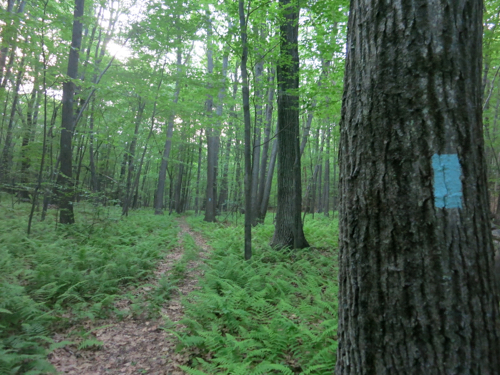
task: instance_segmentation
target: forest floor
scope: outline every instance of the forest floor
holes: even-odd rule
[[[279,372],[288,375],[310,374],[323,375],[331,374],[335,365],[337,321],[337,245],[338,223],[336,215],[307,217],[303,231],[313,247],[301,250],[277,251],[268,245],[274,231],[273,215],[252,230],[252,260],[243,259],[243,215],[227,217],[214,223],[204,222],[203,217],[189,212],[184,215],[157,216],[148,210],[139,210],[124,218],[119,208],[82,204],[77,207],[77,222],[71,226],[57,226],[57,211],[50,211],[45,221],[35,220],[31,236],[25,234],[30,206],[0,199],[0,349],[0,374],[47,374],[51,373],[83,375],[118,374],[232,374],[259,375]]]
[[[176,218],[180,229],[178,233],[178,246],[159,263],[156,270],[154,279],[143,285],[135,288],[134,294],[146,293],[163,275],[170,273],[180,261],[185,253],[184,240],[186,234],[190,235],[196,244],[199,256],[187,263],[185,276],[178,284],[170,299],[165,302],[161,309],[162,317],[151,319],[145,314],[126,318],[122,320],[109,318],[104,320],[86,322],[83,328],[92,335],[91,339],[98,340],[101,344],[98,350],[80,349],[77,343],[57,349],[48,357],[59,373],[85,375],[112,374],[151,374],[180,375],[186,373],[178,367],[186,364],[190,361],[188,355],[175,352],[177,343],[174,335],[163,328],[165,321],[178,322],[183,318],[183,308],[181,300],[191,292],[197,288],[198,278],[202,272],[203,261],[210,249],[205,240],[199,233],[193,231],[187,223],[184,217]],[[72,341],[76,330],[81,329],[81,325],[56,334],[54,338],[55,342]],[[125,310],[132,301],[120,300],[117,307]]]

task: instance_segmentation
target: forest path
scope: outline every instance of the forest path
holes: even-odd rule
[[[143,314],[136,317],[128,317],[122,320],[114,318],[84,323],[84,330],[91,333],[87,339],[94,339],[103,342],[102,346],[97,350],[80,350],[76,344],[70,345],[57,349],[49,355],[49,360],[61,374],[95,375],[108,374],[134,374],[179,375],[186,374],[178,367],[188,362],[187,356],[175,352],[176,342],[174,335],[168,333],[161,328],[164,323],[164,318],[151,319]],[[166,301],[160,310],[164,317],[175,322],[183,318],[182,298],[197,288],[198,278],[202,271],[200,267],[209,250],[209,246],[200,234],[193,231],[183,217],[177,219],[180,230],[178,234],[178,246],[159,263],[155,272],[155,277],[149,280],[149,285],[156,284],[164,274],[168,275],[183,257],[185,250],[183,244],[185,234],[189,234],[197,245],[199,257],[195,261],[190,261],[186,264],[184,276],[177,285],[176,291],[172,293],[171,299]],[[76,328],[71,328],[66,331],[55,335],[55,341],[72,340],[72,332]],[[144,285],[136,287],[134,294],[141,295],[145,294],[152,287]],[[131,304],[131,300],[122,300],[116,304],[119,309],[127,309]]]

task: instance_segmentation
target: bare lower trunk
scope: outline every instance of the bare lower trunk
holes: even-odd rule
[[[62,113],[62,119],[60,145],[60,168],[57,180],[58,190],[58,197],[60,213],[60,224],[70,224],[74,223],[73,203],[73,196],[72,161],[73,157],[72,152],[72,143],[74,119],[73,105],[75,90],[75,85],[74,81],[77,77],[78,73],[78,68],[79,52],[82,40],[82,25],[81,21],[84,11],[84,0],[75,0],[74,16],[71,49],[70,47],[67,75],[71,79],[63,82]]]
[[[340,184],[339,299],[337,375],[418,374],[498,374],[500,369],[499,304],[494,279],[494,255],[490,227],[481,109],[482,1],[416,0],[411,3],[399,0],[385,2],[352,0],[349,18],[348,46],[341,121]]]
[[[287,247],[292,248],[301,248],[310,247],[304,235],[301,217],[301,202],[302,198],[300,150],[299,137],[299,98],[298,94],[299,78],[298,31],[299,4],[296,0],[280,0],[280,7],[284,14],[285,21],[280,27],[281,38],[280,59],[277,72],[278,82],[278,203],[275,229],[271,246],[278,249]]]

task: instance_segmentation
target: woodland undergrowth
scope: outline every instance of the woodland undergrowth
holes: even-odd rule
[[[206,266],[199,290],[191,293],[185,300],[185,317],[177,326],[172,324],[171,331],[177,335],[180,343],[180,349],[192,353],[191,366],[182,368],[190,375],[230,374],[253,375],[264,374],[331,374],[335,366],[337,319],[337,249],[336,242],[338,227],[337,220],[317,215],[315,220],[307,217],[304,228],[307,239],[315,247],[298,251],[275,251],[268,246],[274,228],[271,221],[256,227],[253,232],[253,256],[251,261],[243,261],[243,227],[227,223],[204,223],[201,217],[188,217],[188,222],[194,230],[200,231],[208,240],[213,250],[210,258],[206,260]]]
[[[68,326],[75,326],[80,322],[113,316],[123,318],[135,312],[144,313],[144,309],[151,308],[152,312],[168,297],[175,285],[175,280],[162,280],[145,296],[136,296],[129,309],[121,311],[113,303],[123,297],[139,283],[144,283],[153,273],[158,261],[173,247],[177,245],[177,225],[170,216],[153,216],[149,211],[134,211],[130,217],[120,218],[120,208],[105,208],[98,206],[76,205],[77,223],[71,226],[55,226],[56,211],[51,212],[44,222],[35,221],[30,237],[26,235],[29,207],[26,203],[14,204],[4,199],[0,204],[0,374],[42,374],[55,372],[45,357],[52,350],[69,342],[54,343],[51,337],[53,331]],[[79,345],[86,347],[100,344],[84,341]],[[183,272],[179,268],[178,277]]]

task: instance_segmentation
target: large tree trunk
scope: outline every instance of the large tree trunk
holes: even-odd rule
[[[280,59],[277,70],[278,86],[278,203],[275,229],[271,245],[276,248],[292,247],[297,248],[310,247],[304,236],[301,218],[301,201],[302,197],[299,134],[299,98],[298,93],[299,79],[298,28],[299,6],[297,0],[280,0],[280,5],[284,18],[283,22],[280,26],[281,41],[280,50]]]
[[[410,3],[399,0],[385,2],[352,0],[349,20],[348,45],[341,122],[339,312],[338,348],[336,374],[498,374],[500,370],[500,351],[498,301],[493,272],[494,252],[490,229],[481,114],[481,71],[482,1],[416,0]]]

